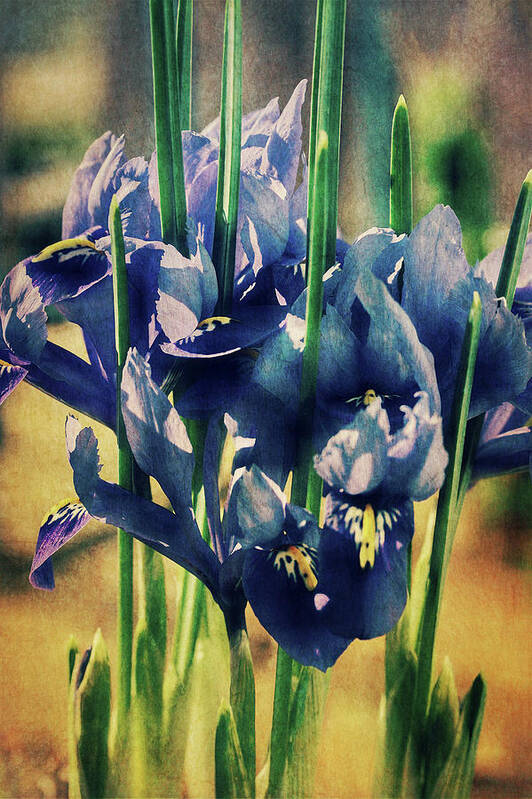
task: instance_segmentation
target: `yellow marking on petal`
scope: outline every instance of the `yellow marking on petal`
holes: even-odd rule
[[[219,316],[217,317],[210,317],[203,320],[198,324],[198,328],[204,328],[209,330],[213,330],[218,325],[224,325],[228,324],[232,321],[230,317]]]
[[[45,248],[36,256],[32,260],[33,262],[37,262],[45,260],[59,252],[65,249],[78,249],[89,248],[92,250],[96,250],[96,244],[85,237],[77,237],[75,238],[63,240],[50,245]]]
[[[524,424],[525,427],[532,427],[532,415]]]
[[[80,505],[76,512],[85,511],[85,509],[80,502],[78,497],[66,499],[61,501],[52,507],[44,516],[41,523],[41,527],[48,522],[52,521],[55,517],[59,518],[64,515],[68,508],[72,505]]]
[[[318,583],[312,559],[306,547],[290,545],[286,548],[277,551],[273,563],[274,567],[279,571],[283,566],[288,577],[297,581],[296,568],[305,586],[308,591],[313,591],[316,587]]]
[[[362,401],[362,402],[364,406],[368,406],[374,401],[377,399],[377,395],[374,389],[368,389],[364,394]]]
[[[376,529],[375,514],[372,505],[368,503],[365,507],[364,512],[362,526],[362,539],[359,554],[359,560],[361,568],[364,568],[368,563],[371,569],[375,562],[375,535]]]

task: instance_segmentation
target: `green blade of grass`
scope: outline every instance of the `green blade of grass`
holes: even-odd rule
[[[413,734],[420,734],[424,727],[431,686],[434,643],[442,593],[455,530],[456,505],[458,498],[465,433],[478,346],[482,308],[479,295],[475,291],[469,314],[463,341],[460,366],[457,379],[451,416],[445,439],[445,445],[450,457],[445,480],[439,494],[425,600],[418,638],[418,670],[414,711]]]
[[[184,129],[192,129],[192,97],[191,93],[192,77],[192,52],[193,30],[193,0],[178,0],[176,31],[176,50],[177,68],[179,79],[180,119]]]
[[[232,307],[240,179],[241,134],[242,114],[242,35],[241,4],[240,0],[226,0],[222,76],[220,128],[220,146],[213,246],[213,261],[217,274],[219,290],[218,313],[229,315]]]
[[[391,144],[390,181],[390,227],[398,234],[411,234],[413,221],[412,182],[412,164],[411,141],[408,111],[404,96],[400,95],[395,109],[392,123]]]
[[[116,198],[114,195],[110,204],[109,219],[109,228],[111,236],[115,330],[115,343],[117,354],[116,387],[117,416],[116,423],[118,454],[118,484],[128,490],[132,490],[133,474],[133,458],[127,438],[121,407],[121,385],[122,373],[129,347],[130,337],[128,289],[123,233],[120,212]],[[130,706],[131,696],[133,629],[133,539],[123,530],[118,529],[118,657],[119,667],[117,713],[117,727],[119,735],[124,731],[126,717]]]

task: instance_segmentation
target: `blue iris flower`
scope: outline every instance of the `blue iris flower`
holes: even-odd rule
[[[49,394],[111,427],[115,425],[115,382],[116,358],[114,340],[114,310],[109,237],[100,228],[84,235],[52,245],[36,256],[26,259],[13,268],[2,284],[0,298],[0,358],[11,366],[0,374],[0,389],[4,398],[16,386],[15,373]],[[125,237],[128,276],[131,341],[149,359],[156,379],[160,383],[168,372],[173,359],[163,352],[160,345],[168,340],[165,329],[177,337],[192,333],[200,321],[212,313],[217,299],[217,284],[213,265],[202,243],[191,239],[192,256],[186,259],[173,246]],[[53,304],[70,321],[82,328],[89,363],[48,340],[46,307]]]
[[[507,308],[505,302],[496,297],[493,285],[483,275],[486,268],[502,258],[502,253],[491,255],[474,270],[468,264],[461,246],[461,231],[459,221],[449,207],[437,206],[419,222],[410,235],[395,236],[393,231],[373,229],[360,237],[347,252],[344,263],[346,278],[337,298],[343,318],[356,320],[359,306],[356,295],[356,281],[360,270],[370,268],[410,317],[421,341],[433,353],[444,421],[448,418],[451,408],[465,326],[474,290],[479,293],[483,305],[479,349],[471,398],[470,418],[504,402],[514,400],[524,392],[532,373],[532,351],[526,343],[524,322]],[[517,303],[524,300],[519,293]]]
[[[67,404],[113,427],[115,415],[113,311],[107,221],[111,197],[117,195],[126,241],[133,346],[149,358],[155,380],[161,383],[178,356],[183,362],[178,369],[196,389],[188,396],[192,414],[198,403],[195,397],[206,398],[205,375],[225,386],[224,374],[242,372],[241,362],[191,367],[189,359],[220,358],[255,344],[282,321],[286,307],[304,287],[300,263],[305,254],[304,226],[306,182],[295,188],[301,152],[301,110],[307,82],[301,82],[281,115],[276,99],[243,119],[243,157],[238,256],[241,276],[235,288],[239,311],[233,319],[211,318],[218,297],[215,275],[204,241],[211,247],[214,209],[208,200],[216,186],[218,142],[215,122],[201,134],[183,133],[186,188],[192,227],[201,232],[201,241],[189,231],[190,260],[160,241],[155,158],[148,164],[143,158],[125,159],[123,138],[106,133],[90,146],[75,174],[63,213],[63,240],[15,266],[1,288],[0,373],[0,399],[4,399],[23,378]],[[45,308],[52,304],[83,330],[89,363],[48,341]]]
[[[328,650],[328,640],[341,647],[354,638],[370,638],[385,634],[398,620],[406,603],[407,550],[414,531],[413,501],[426,499],[441,487],[448,459],[443,444],[440,402],[432,354],[420,342],[411,321],[380,280],[366,269],[357,276],[356,293],[359,308],[356,317],[343,318],[341,299],[350,274],[336,268],[325,275],[325,313],[322,320],[315,417],[312,429],[303,429],[298,423],[298,399],[304,335],[303,297],[295,303],[280,330],[268,338],[260,352],[246,398],[234,410],[240,436],[252,440],[240,454],[239,465],[259,469],[282,486],[295,462],[297,439],[302,435],[312,435],[316,452],[314,467],[325,483],[325,525],[316,538],[314,601],[309,602],[308,587],[299,579],[297,592],[291,587],[292,604],[290,613],[275,606],[271,593],[267,601],[265,587],[283,580],[288,591],[291,575],[275,568],[261,534],[257,532],[253,554],[246,555],[245,561],[263,569],[263,578],[246,587],[246,594],[260,620],[291,654],[304,662],[312,662],[312,641],[322,654]],[[302,630],[315,630],[315,638],[302,645]],[[286,620],[293,613],[298,620],[299,635]],[[228,510],[242,517],[245,512],[230,502]],[[376,243],[369,236],[364,244],[371,248]],[[244,535],[234,532],[234,538],[242,543]]]

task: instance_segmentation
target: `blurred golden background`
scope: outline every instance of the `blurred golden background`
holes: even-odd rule
[[[406,94],[413,132],[416,219],[439,201],[451,203],[463,223],[465,248],[471,263],[504,241],[521,181],[530,167],[530,24],[526,0],[451,0],[445,4],[429,0],[351,0],[348,13],[339,219],[346,239],[387,220],[389,131],[393,109],[399,92]],[[114,657],[115,569],[113,532],[94,523],[56,558],[56,590],[49,595],[32,589],[27,578],[40,521],[51,506],[74,492],[62,436],[66,409],[24,384],[0,410],[0,721],[0,797],[50,797],[66,795],[66,641],[72,632],[85,647],[99,625]],[[2,276],[19,260],[60,238],[61,209],[74,171],[90,141],[107,129],[126,134],[129,155],[151,154],[153,133],[147,0],[2,0],[3,26],[0,35],[0,272]],[[438,662],[449,653],[461,695],[480,670],[488,682],[488,697],[473,794],[477,797],[523,797],[532,795],[531,746],[530,546],[527,539],[532,501],[528,479],[517,476],[478,485],[468,497],[451,564],[438,643]],[[383,640],[353,644],[334,669],[317,772],[317,797],[364,797],[369,795],[377,713],[383,681]],[[243,0],[244,48],[244,112],[263,105],[276,94],[283,104],[300,78],[311,77],[314,0]],[[199,130],[218,113],[223,11],[223,0],[195,0],[194,127]],[[259,761],[265,754],[271,709],[275,648],[271,638],[250,618],[252,646],[258,685]],[[54,321],[52,339],[81,352],[81,339],[75,327]],[[97,430],[110,477],[115,456],[109,431]],[[210,773],[206,764],[205,781],[188,787],[190,796],[209,796]],[[169,613],[177,579],[169,565]],[[216,695],[204,702],[216,710]]]

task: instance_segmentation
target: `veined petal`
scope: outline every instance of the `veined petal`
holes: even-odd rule
[[[39,291],[33,284],[31,279],[26,270],[26,262],[23,261],[11,270],[4,280],[1,288],[0,309],[1,334],[6,344],[17,357],[28,362],[38,362],[47,340],[46,315]]]
[[[117,143],[117,138],[108,130],[94,142],[87,150],[80,165],[75,172],[63,211],[62,232],[63,240],[78,235],[93,225],[88,210],[88,199],[91,188],[97,174],[109,153]]]
[[[190,508],[181,508],[179,513],[175,514],[152,502],[105,481],[99,477],[100,466],[98,452],[98,443],[91,428],[82,428],[77,419],[68,416],[66,427],[67,448],[73,472],[74,484],[81,501],[91,515],[109,524],[119,527],[193,573],[207,585],[216,599],[218,595],[217,583],[218,565],[215,554],[203,540]]]
[[[371,228],[357,238],[346,253],[334,304],[337,311],[349,327],[351,326],[351,311],[356,298],[356,284],[361,270],[370,267],[376,259],[396,237],[392,229]]]
[[[326,499],[326,521],[319,552],[321,584],[328,599],[320,611],[323,621],[334,634],[365,639],[377,637],[386,633],[397,623],[403,611],[407,596],[407,550],[414,531],[413,503],[408,500],[396,505],[331,493]]]
[[[4,401],[22,380],[23,380],[27,373],[25,368],[0,361],[0,404],[4,402]]]
[[[247,552],[244,559],[243,584],[245,594],[261,624],[288,654],[302,664],[316,667],[323,671],[332,666],[353,639],[332,633],[315,605],[321,601],[319,574],[316,589],[308,590],[300,574],[309,558],[309,553],[301,551],[298,557],[302,568],[286,561],[292,555],[279,550],[267,551],[252,549]]]
[[[115,192],[119,206],[123,228],[125,236],[144,238],[148,235],[152,203],[148,185],[149,178],[148,165],[144,158],[139,157],[128,160],[118,171],[115,180]]]
[[[368,270],[364,270],[359,276],[356,288],[358,297],[369,317],[369,322],[363,351],[365,371],[369,383],[379,392],[385,393],[391,390],[401,396],[409,396],[417,390],[426,391],[429,397],[431,409],[438,414],[440,407],[440,399],[432,354],[420,341],[413,323],[400,305],[394,301],[383,283]]]
[[[442,420],[438,414],[431,414],[427,395],[422,392],[414,407],[401,406],[404,416],[404,424],[394,435],[388,451],[388,469],[383,485],[383,491],[393,496],[406,496],[415,501],[422,501],[436,492],[443,483],[448,457],[443,445]]]
[[[90,521],[91,517],[81,502],[76,500],[67,500],[60,503],[51,510],[44,519],[39,530],[35,553],[32,564],[29,577],[31,583],[34,587],[52,591],[55,585],[52,562],[51,558],[61,547],[75,535]]]
[[[43,304],[46,306],[76,297],[110,273],[111,262],[90,234],[52,244],[25,262],[25,268],[33,283],[38,288]]]
[[[254,346],[265,339],[271,332],[278,328],[286,312],[282,307],[276,306],[263,307],[238,308],[235,313],[236,318],[222,317],[211,317],[200,322],[194,331],[184,338],[175,342],[160,344],[163,352],[183,358],[212,358],[235,353],[245,348]]]
[[[532,430],[527,425],[493,437],[479,445],[475,459],[472,477],[472,481],[518,471],[526,470],[532,466]]]
[[[123,374],[121,391],[122,397],[122,411],[128,439],[135,459],[142,470],[156,478],[171,502],[176,513],[183,507],[188,508],[191,504],[191,486],[194,463],[193,451],[184,425],[177,412],[166,396],[152,380],[150,367],[134,348],[129,351]]]
[[[115,190],[115,178],[119,169],[125,163],[124,148],[126,138],[122,135],[116,139],[97,173],[91,186],[87,202],[87,209],[92,225],[100,225],[107,229],[109,208],[112,196]]]
[[[328,485],[354,495],[372,491],[381,483],[387,468],[387,453],[389,438],[389,425],[388,416],[381,406],[381,402],[378,397],[366,408],[359,410],[350,426],[342,429],[328,441],[321,453],[314,458],[314,466],[317,472]]]
[[[262,158],[261,171],[279,180],[284,184],[289,196],[293,194],[295,185],[301,148],[302,125],[301,120],[301,109],[304,101],[307,84],[307,80],[302,80],[297,86],[279,118],[276,122],[266,144]]]

